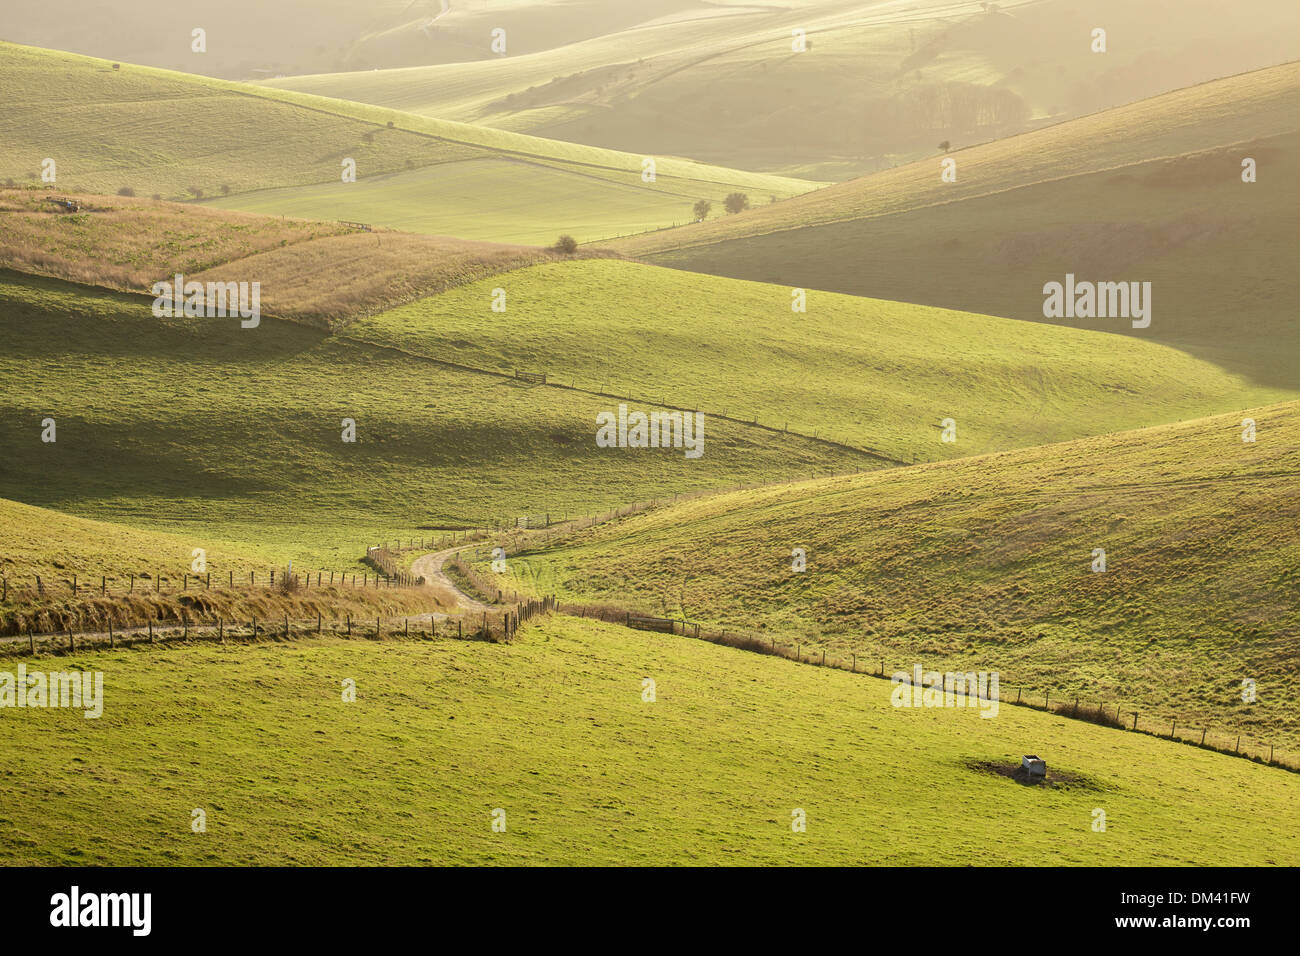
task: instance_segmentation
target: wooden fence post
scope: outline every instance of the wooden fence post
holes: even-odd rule
[[[107,623],[109,640],[110,648],[114,646],[114,636],[112,626],[112,621],[110,616]]]
[[[28,625],[29,641],[29,649],[31,654],[34,655],[35,651],[33,629],[31,624]]]
[[[150,644],[154,643],[154,638],[152,624],[152,618],[149,618],[147,623],[148,627],[148,637]]]

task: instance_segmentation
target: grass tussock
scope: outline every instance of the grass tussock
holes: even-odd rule
[[[1050,705],[1051,711],[1057,715],[1076,720],[1081,720],[1103,726],[1127,730],[1127,726],[1119,716],[1116,708],[1076,701],[1066,703]]]

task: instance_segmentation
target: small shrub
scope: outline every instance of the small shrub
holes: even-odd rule
[[[724,205],[728,214],[735,214],[749,208],[749,200],[746,194],[738,192],[734,192],[727,195],[724,201]]]
[[[566,255],[571,255],[575,253],[578,245],[575,239],[571,236],[566,234],[559,237],[554,246],[555,251],[559,252]]]
[[[128,197],[133,197],[136,195],[134,189],[130,187],[124,186],[117,191],[117,196]]]

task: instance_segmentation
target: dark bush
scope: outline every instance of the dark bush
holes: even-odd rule
[[[734,192],[727,195],[724,201],[725,210],[730,214],[735,214],[749,208],[749,200],[746,194],[738,192]]]

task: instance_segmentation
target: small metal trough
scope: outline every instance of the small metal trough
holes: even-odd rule
[[[1022,758],[1022,768],[1031,776],[1046,776],[1046,765],[1045,760],[1036,755],[1024,755]]]

